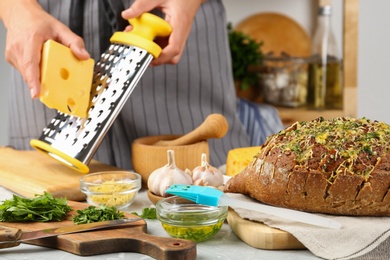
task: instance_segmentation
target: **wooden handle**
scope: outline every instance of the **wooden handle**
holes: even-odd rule
[[[163,260],[195,260],[197,255],[196,244],[195,242],[189,240],[164,237],[159,237],[151,235],[144,233],[140,233],[136,241],[131,241],[127,240],[126,245],[122,249],[126,248],[128,249],[130,245],[135,246],[134,250],[129,250],[131,251],[140,253],[148,255],[156,259]]]
[[[167,141],[162,140],[155,143],[154,145],[164,146],[168,146],[187,145],[196,143],[200,141],[206,140],[212,138],[220,138],[224,137],[227,132],[229,127],[226,119],[223,115],[219,114],[210,114],[205,120],[202,124],[195,129],[189,133],[178,138],[174,140],[165,140]]]
[[[0,225],[0,249],[5,248],[14,247],[19,245],[21,243],[17,242],[1,243],[3,241],[17,241],[20,237],[22,235],[22,231],[20,229],[8,227],[1,227]]]
[[[195,260],[197,254],[196,243],[189,240],[166,237],[160,237],[151,235],[146,233],[146,226],[142,227],[134,227],[118,229],[84,232],[59,236],[55,238],[48,238],[31,241],[34,244],[52,248],[56,248],[82,256],[87,256],[121,252],[133,252],[147,255],[159,260]]]

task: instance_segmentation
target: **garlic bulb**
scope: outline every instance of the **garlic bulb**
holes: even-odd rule
[[[222,185],[223,185],[223,181],[224,181],[222,172],[220,171],[216,168],[210,165],[207,161],[206,154],[202,152],[201,159],[201,166],[199,166],[193,169],[192,174],[192,178],[194,182],[195,185],[206,186],[211,186],[218,187]]]
[[[167,194],[165,192],[171,185],[176,184],[180,184],[191,185],[193,182],[191,176],[177,167],[175,163],[174,150],[167,150],[168,160],[168,164],[164,166],[153,171],[149,177],[147,185],[149,190],[154,194],[160,196],[167,197]]]

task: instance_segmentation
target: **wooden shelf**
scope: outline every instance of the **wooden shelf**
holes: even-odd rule
[[[344,89],[343,98],[343,110],[326,110],[322,111],[316,110],[309,110],[304,107],[295,108],[281,107],[276,106],[282,121],[285,126],[288,126],[298,121],[307,121],[312,120],[321,116],[327,119],[338,117],[357,117],[357,67],[358,57],[357,53],[358,47],[358,18],[359,0],[343,0],[343,47],[342,51],[343,63],[343,68],[342,77]],[[237,96],[242,97],[254,102],[263,102],[262,98],[258,98],[259,92],[241,91],[236,86]]]
[[[357,88],[347,87],[344,90],[344,110],[310,110],[305,107],[292,108],[276,106],[283,124],[286,126],[288,126],[297,121],[305,121],[312,120],[321,116],[327,119],[331,119],[337,117],[356,117],[356,102],[357,98],[356,89]]]
[[[344,106],[343,110],[326,110],[324,111],[308,110],[304,107],[300,108],[289,108],[277,107],[282,121],[284,125],[289,125],[297,121],[305,121],[314,119],[321,116],[327,119],[344,116],[353,117],[357,117],[357,62],[358,58],[357,54],[358,46],[358,16],[359,0],[344,0],[343,6],[344,10],[343,15],[343,74],[344,96]]]
[[[325,119],[329,119],[337,117],[341,117],[345,115],[343,110],[309,110],[304,107],[294,108],[281,107],[277,107],[279,114],[280,117],[282,121],[283,125],[288,126],[296,122],[297,121],[309,121],[315,119],[319,117],[324,117]]]

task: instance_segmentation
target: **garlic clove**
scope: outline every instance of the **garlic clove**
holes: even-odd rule
[[[201,186],[212,186],[217,187],[223,185],[223,176],[222,172],[208,163],[206,154],[202,152],[201,159],[201,165],[197,167],[194,168],[192,172],[192,178],[194,182]]]
[[[190,169],[186,168],[185,171],[188,175],[192,177],[193,175],[192,171]]]
[[[149,190],[155,195],[160,196],[166,197],[169,195],[164,192],[172,185],[175,184],[180,184],[191,185],[193,182],[192,177],[187,173],[178,168],[175,163],[174,150],[168,150],[167,152],[168,160],[168,164],[162,167],[157,169],[149,176],[147,185]]]
[[[203,179],[196,179],[198,180],[194,181],[194,185],[201,186],[208,186],[207,183],[204,182]]]

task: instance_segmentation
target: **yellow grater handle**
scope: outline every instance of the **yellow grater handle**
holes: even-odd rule
[[[51,145],[37,139],[33,139],[31,140],[30,141],[30,145],[37,150],[45,153],[56,159],[62,163],[80,172],[85,174],[89,172],[89,167],[85,164],[79,160],[70,156],[51,146]]]
[[[149,13],[144,13],[139,18],[129,19],[129,23],[132,25],[133,29],[129,32],[118,32],[114,33],[110,40],[113,43],[117,43],[135,46],[141,48],[145,50],[151,54],[156,58],[159,56],[162,50],[160,46],[153,41],[157,37],[164,37],[169,36],[172,31],[171,27],[166,21],[159,17]]]

